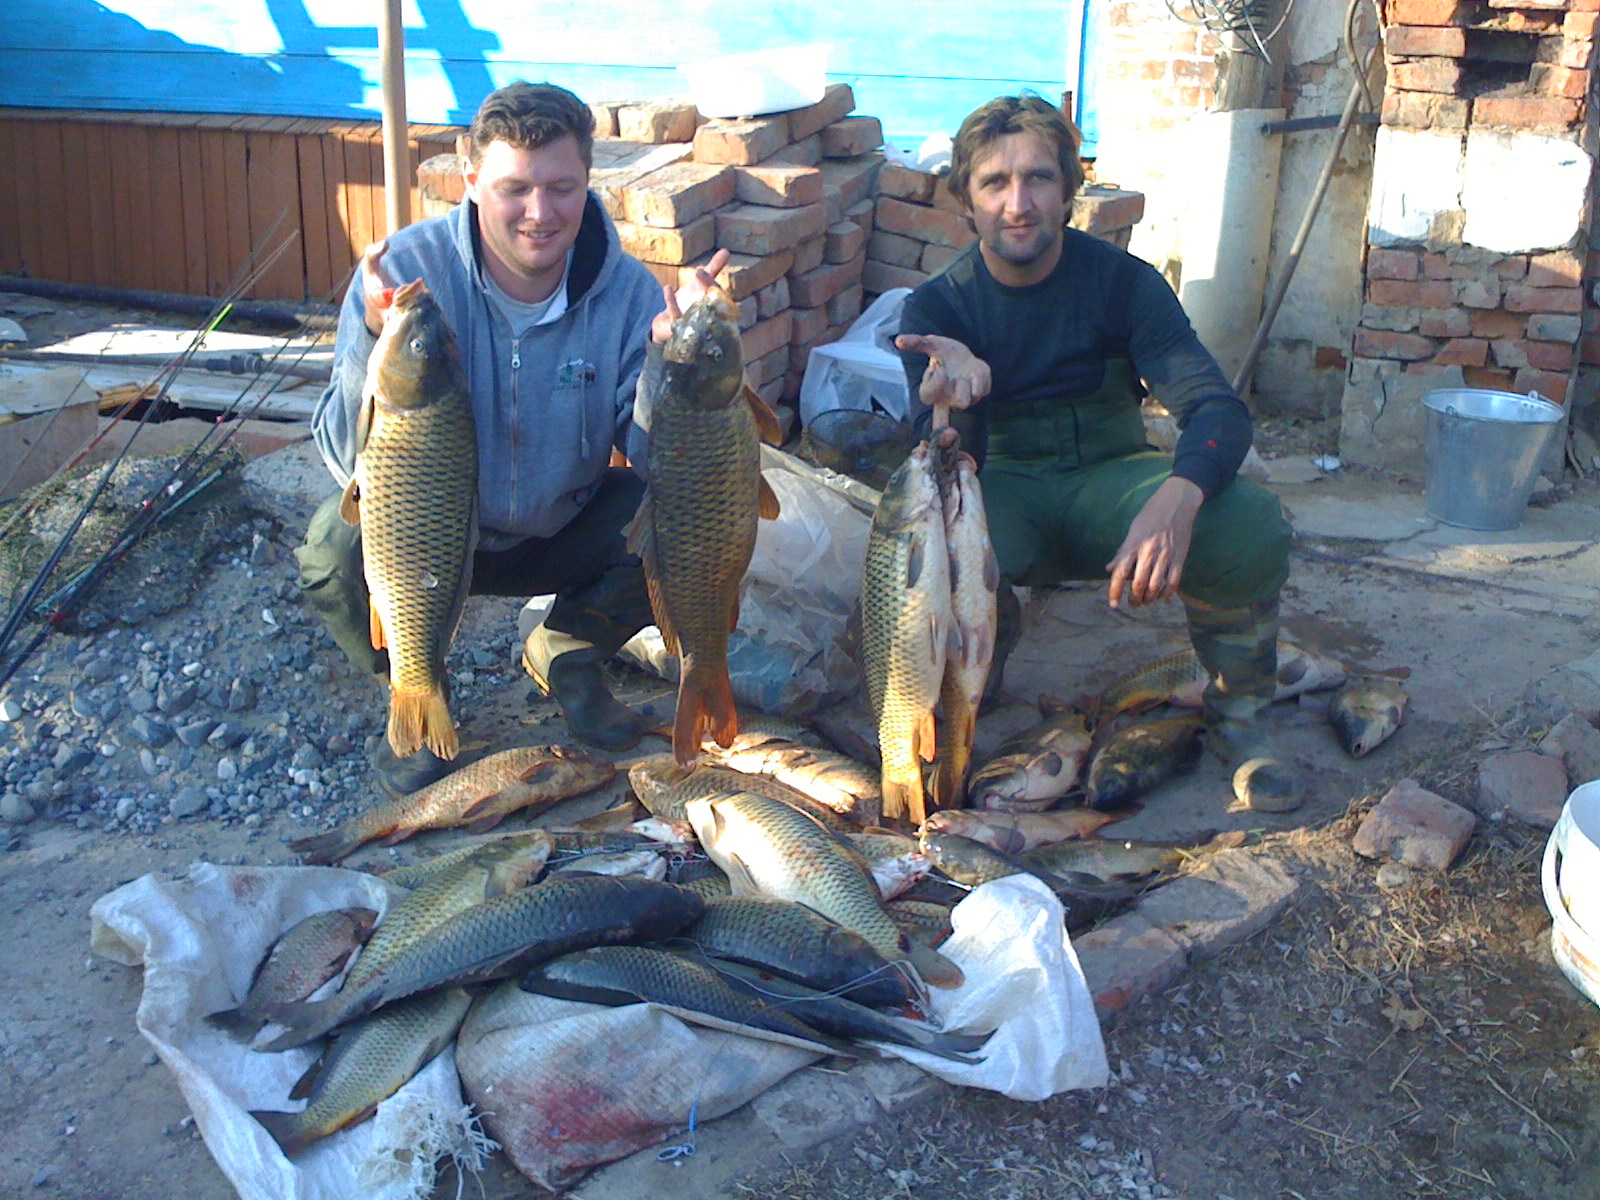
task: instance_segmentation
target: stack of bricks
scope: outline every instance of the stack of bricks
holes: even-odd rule
[[[613,171],[594,185],[617,224],[623,247],[664,283],[677,286],[706,264],[715,248],[726,249],[733,256],[718,278],[739,308],[747,380],[771,404],[796,400],[810,349],[838,338],[862,311],[864,246],[871,227],[883,132],[877,118],[853,116],[854,98],[849,85],[834,84],[816,105],[773,115],[742,119],[697,119],[677,161],[636,171]]]
[[[1600,0],[1388,0],[1384,44],[1388,69],[1381,119],[1395,152],[1375,162],[1374,195],[1409,193],[1414,211],[1420,194],[1441,195],[1439,172],[1417,166],[1412,149],[1439,142],[1446,164],[1459,163],[1455,197],[1429,206],[1430,218],[1410,228],[1375,201],[1375,229],[1368,255],[1362,320],[1354,336],[1346,397],[1384,394],[1398,381],[1446,387],[1457,368],[1465,385],[1566,399],[1577,369],[1580,348],[1600,363],[1600,344],[1582,336],[1598,319],[1585,311],[1585,289],[1600,265],[1588,251],[1588,163],[1596,149],[1595,124],[1589,101]],[[1524,206],[1526,239],[1516,242],[1518,213],[1501,198],[1522,189],[1549,197],[1557,180],[1546,165],[1575,154],[1582,164],[1562,221],[1547,220],[1548,206]]]
[[[947,188],[944,178],[889,162],[881,171],[873,232],[867,244],[863,281],[867,295],[873,296],[898,287],[916,287],[944,267],[977,238],[971,220]],[[1070,225],[1126,249],[1133,228],[1143,215],[1144,197],[1140,193],[1099,185],[1085,185],[1074,199]]]

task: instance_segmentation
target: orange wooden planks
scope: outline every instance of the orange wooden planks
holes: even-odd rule
[[[0,272],[15,274],[21,270],[23,261],[17,207],[12,190],[3,181],[16,181],[21,173],[16,148],[15,121],[9,117],[0,118]]]
[[[149,147],[149,200],[151,217],[150,234],[153,255],[152,284],[157,290],[181,294],[186,288],[186,229],[182,204],[179,147],[180,135],[177,130],[159,124],[148,129]]]
[[[59,195],[68,237],[68,261],[65,279],[73,283],[92,284],[96,282],[92,241],[95,226],[102,215],[96,203],[106,195],[92,191],[89,175],[91,155],[103,152],[91,144],[90,124],[80,121],[58,122],[61,144],[64,185]]]
[[[205,200],[205,174],[203,164],[203,135],[194,129],[183,129],[179,139],[179,170],[177,183],[184,225],[183,268],[184,291],[193,295],[210,295],[207,253],[209,231]]]
[[[305,289],[298,189],[296,185],[297,163],[293,139],[281,133],[249,132],[247,136],[247,204],[251,244],[264,270],[254,295],[261,299],[303,301]]]
[[[330,258],[327,191],[323,169],[322,136],[312,133],[302,133],[295,138],[298,173],[298,196],[305,275],[305,291],[309,300],[325,300],[331,297],[335,280]]]

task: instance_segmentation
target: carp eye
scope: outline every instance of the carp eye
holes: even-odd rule
[[[409,348],[413,354],[421,355],[424,351],[424,343],[422,339],[418,337],[413,337],[409,343]]]
[[[709,344],[704,348],[704,352],[712,361],[717,362],[722,358],[722,351],[721,347],[715,344]]]

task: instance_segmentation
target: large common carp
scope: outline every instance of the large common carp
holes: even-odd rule
[[[946,474],[943,517],[949,560],[953,638],[950,644],[940,694],[941,723],[932,788],[935,809],[957,809],[964,800],[978,713],[991,665],[996,644],[999,571],[990,538],[975,461],[958,452]]]
[[[1165,703],[1198,709],[1210,676],[1191,647],[1146,663],[1113,681],[1102,693],[1095,705],[1095,727],[1099,728],[1121,713],[1141,711]],[[1307,651],[1282,638],[1278,641],[1275,700],[1284,700],[1304,693],[1341,686],[1347,677],[1344,667],[1336,660]]]
[[[1105,810],[1125,807],[1146,792],[1192,765],[1202,752],[1200,740],[1204,727],[1203,719],[1197,714],[1154,721],[1119,729],[1097,750],[1089,768],[1086,787],[1086,802],[1090,808]]]
[[[760,475],[760,435],[778,441],[776,417],[744,385],[737,310],[722,289],[713,287],[674,323],[666,345],[651,345],[638,387],[634,419],[648,434],[647,491],[629,530],[628,546],[643,562],[653,612],[666,648],[680,659],[680,678],[673,732],[673,753],[681,764],[693,763],[706,733],[726,747],[739,729],[727,663],[727,640],[737,621],[741,583],[754,549],[758,516],[776,518],[779,503]]]
[[[1104,812],[1080,807],[1040,813],[1010,813],[964,809],[942,811],[930,815],[923,828],[935,832],[950,833],[982,843],[1007,854],[1019,854],[1027,850],[1069,840],[1091,837],[1101,827],[1119,819],[1126,814]]]
[[[372,645],[389,653],[391,696],[387,738],[396,756],[409,757],[424,745],[441,758],[454,759],[460,744],[449,709],[445,656],[457,628],[468,591],[476,535],[478,466],[475,429],[459,348],[437,304],[420,279],[397,288],[369,362],[367,382],[357,422],[355,471],[341,502],[341,517],[361,529],[364,573],[370,595]]]
[[[941,504],[927,443],[917,446],[891,479],[880,500],[869,534],[861,597],[861,655],[870,711],[877,729],[882,765],[883,813],[886,819],[907,819],[917,825],[926,817],[921,761],[933,761],[936,750],[934,711],[944,676],[951,625],[949,563]]]
[[[919,842],[939,871],[961,884],[972,887],[1017,874],[1028,874],[1040,880],[1053,891],[1064,906],[1068,931],[1076,932],[1125,906],[1138,896],[1138,889],[1118,883],[1107,883],[1089,874],[1074,872],[1058,874],[995,850],[991,847],[951,834],[924,830]]]
[[[307,1106],[300,1112],[255,1111],[250,1114],[266,1128],[286,1154],[292,1154],[318,1140],[371,1117],[379,1103],[397,1091],[452,1041],[472,1001],[468,993],[459,988],[396,1003],[342,1032],[290,1094],[290,1099],[308,1098]]]
[[[969,787],[976,807],[1008,813],[1039,813],[1054,806],[1077,784],[1081,769],[1091,750],[1091,741],[1082,713],[1048,696],[1039,697],[1039,706],[1044,719],[1040,723],[1013,736],[974,772]]]
[[[465,825],[477,832],[487,831],[507,815],[526,809],[540,812],[558,802],[605,785],[616,775],[614,763],[562,746],[529,746],[510,749],[486,756],[410,794],[381,804],[348,820],[330,832],[291,841],[290,848],[310,864],[334,864],[367,841],[380,839],[392,845],[419,831]]]
[[[629,768],[629,781],[640,801],[653,816],[668,821],[687,820],[686,804],[693,799],[722,793],[748,791],[763,795],[810,814],[830,829],[844,831],[849,825],[835,810],[770,775],[748,773],[727,767],[702,764],[687,768],[680,766],[670,755],[647,756]]]
[[[238,1007],[206,1016],[207,1022],[241,1037],[253,1036],[267,1018],[267,1011],[273,1006],[305,999],[338,973],[372,932],[378,913],[368,908],[353,907],[315,913],[292,926],[276,940],[255,970],[245,998]]]
[[[860,935],[890,962],[908,958],[927,982],[939,986],[958,986],[963,977],[957,965],[936,954],[916,954],[884,911],[880,893],[861,854],[811,816],[766,797],[747,792],[697,799],[688,803],[688,816],[707,854],[728,874],[735,895],[770,895],[802,904]]]
[[[730,748],[708,751],[708,756],[719,764],[745,773],[769,776],[807,795],[863,827],[877,824],[881,815],[881,783],[878,772],[845,755],[778,736],[753,736],[743,730]]]

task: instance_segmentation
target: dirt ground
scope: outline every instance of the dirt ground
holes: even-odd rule
[[[1229,1200],[1484,1197],[1590,1200],[1600,1192],[1600,1013],[1556,972],[1537,872],[1546,830],[1486,817],[1453,869],[1385,888],[1349,844],[1359,817],[1402,777],[1471,808],[1484,754],[1533,744],[1549,717],[1522,702],[1526,687],[1600,646],[1587,551],[1600,542],[1600,493],[1582,482],[1526,522],[1523,538],[1550,541],[1549,556],[1384,552],[1375,538],[1302,534],[1284,604],[1286,630],[1299,642],[1359,669],[1409,668],[1410,706],[1399,734],[1362,761],[1339,750],[1315,701],[1277,705],[1276,729],[1314,778],[1307,806],[1284,818],[1229,811],[1226,778],[1211,761],[1159,791],[1120,829],[1130,836],[1189,838],[1240,828],[1303,882],[1296,905],[1267,930],[1105,1022],[1112,1084],[1033,1105],[942,1087],[930,1103],[803,1155],[770,1154],[727,1189],[707,1190],[695,1159],[661,1170],[656,1195],[856,1200],[952,1196],[1004,1200],[1112,1196]],[[0,947],[1,1195],[68,1199],[165,1195],[222,1200],[233,1194],[194,1130],[179,1092],[134,1028],[142,976],[88,954],[88,907],[104,892],[148,872],[181,875],[191,862],[292,863],[284,841],[367,803],[362,736],[377,731],[373,691],[350,673],[295,597],[292,550],[316,492],[257,491],[247,480],[241,494],[254,514],[187,570],[199,586],[182,607],[90,634],[56,634],[6,693],[22,711],[0,729],[6,788],[32,787],[34,818],[0,827],[0,906],[9,927]],[[1097,589],[1069,588],[1030,598],[1028,631],[1007,680],[1011,703],[980,726],[980,753],[1029,720],[1038,693],[1083,694],[1182,641],[1176,605],[1129,617],[1108,613]],[[265,773],[218,784],[219,749],[172,744],[146,758],[108,700],[180,661],[221,691],[241,676],[260,692],[254,708],[211,714],[241,722]],[[468,737],[492,747],[565,735],[549,702],[532,703],[514,658],[516,605],[474,599],[453,653]],[[1281,488],[1292,511],[1334,498],[1372,516],[1418,508],[1418,481],[1347,471],[1340,478]],[[462,1193],[507,1198],[536,1191],[500,1160]],[[671,694],[658,682],[623,667],[615,677],[629,699],[668,712]],[[106,314],[15,313],[35,339]],[[302,744],[317,749],[314,784],[283,783]],[[1286,456],[1327,433],[1297,426],[1277,433]],[[185,787],[219,792],[186,816],[169,806]],[[59,753],[81,743],[112,748],[87,766]],[[409,858],[429,847],[423,840],[356,858]],[[620,796],[620,785],[580,803],[589,812]],[[437,1194],[456,1195],[458,1181],[446,1172]],[[255,800],[230,807],[248,779]],[[64,763],[38,786],[42,763]],[[137,584],[170,587],[155,573]]]

